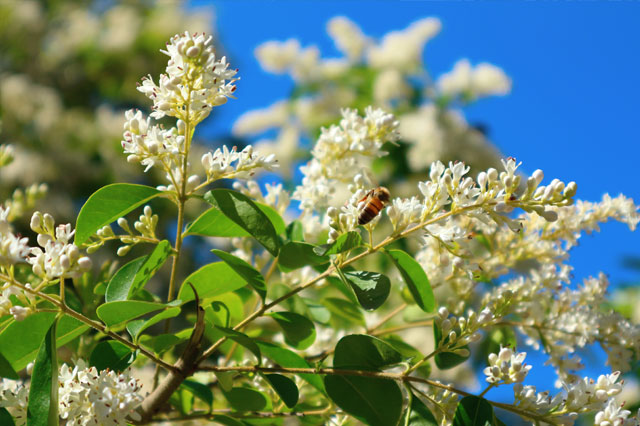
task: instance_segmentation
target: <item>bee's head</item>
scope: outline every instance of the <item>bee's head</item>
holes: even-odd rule
[[[384,187],[380,187],[376,189],[375,194],[379,200],[385,204],[389,202],[390,198],[390,194],[388,189]]]

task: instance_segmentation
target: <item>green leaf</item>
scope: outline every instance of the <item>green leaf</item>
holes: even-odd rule
[[[181,287],[177,298],[187,302],[195,299],[193,291],[187,283],[191,283],[195,288],[201,300],[219,295],[236,290],[246,285],[246,280],[236,273],[229,265],[224,262],[216,262],[204,266],[189,275],[184,281]]]
[[[293,380],[292,380],[285,376],[280,374],[265,374],[264,376],[288,408],[293,408],[297,404],[299,397],[299,391]]]
[[[219,424],[226,426],[246,426],[246,424],[240,421],[228,416],[222,415],[214,415],[212,419],[213,419],[213,421]]]
[[[214,298],[206,299],[202,304],[205,308],[205,319],[214,325],[228,327],[232,321],[235,323],[240,322],[244,317],[244,307],[242,299],[235,293],[231,292],[223,295],[217,296]]]
[[[14,420],[10,414],[4,407],[0,407],[0,424],[4,426],[15,426]]]
[[[327,263],[330,261],[329,256],[320,256],[313,250],[317,247],[309,243],[299,242],[288,242],[281,248],[278,260],[278,265],[287,271],[298,269],[308,265],[319,265]]]
[[[214,249],[210,251],[219,257],[239,275],[258,293],[264,303],[264,301],[267,293],[265,280],[261,273],[254,268],[248,263],[246,261],[221,250]]]
[[[199,399],[204,402],[210,407],[212,406],[213,402],[213,393],[209,387],[201,383],[191,380],[186,380],[181,383],[180,388],[186,389]]]
[[[13,368],[8,360],[3,356],[0,351],[0,377],[7,378],[13,380],[18,380],[19,378],[18,374]]]
[[[368,310],[373,310],[378,308],[385,302],[389,295],[391,286],[388,277],[379,273],[364,271],[355,271],[349,272],[339,273],[344,278],[354,291],[359,302],[362,307]]]
[[[418,306],[425,312],[434,312],[436,306],[433,291],[428,278],[424,270],[420,264],[407,253],[402,250],[386,250],[387,255],[389,256],[400,273],[410,292]]]
[[[229,338],[252,352],[256,357],[259,363],[261,363],[261,353],[260,349],[254,340],[250,338],[245,334],[230,328],[215,326],[215,328],[219,330]]]
[[[384,337],[383,340],[388,343],[392,346],[399,352],[400,352],[405,359],[418,360],[422,359],[424,357],[422,353],[414,347],[405,342],[402,338],[396,335],[391,334]],[[427,362],[421,365],[416,371],[420,373],[425,377],[429,377],[431,372],[431,364]]]
[[[151,337],[147,335],[140,336],[139,342],[143,345],[150,348],[156,354],[160,354],[182,342],[183,341],[187,340],[187,337],[181,337],[174,334],[162,334]]]
[[[32,372],[27,413],[27,426],[58,426],[58,373],[56,343],[56,332],[57,320],[54,320],[43,340],[37,354]]]
[[[351,231],[344,234],[340,235],[334,243],[322,245],[314,248],[314,251],[320,256],[337,254],[348,251],[363,245],[363,239],[357,231]]]
[[[289,345],[299,350],[303,350],[312,345],[316,337],[315,325],[308,318],[292,312],[284,312],[277,312],[269,314],[280,326],[282,328],[285,338],[285,342]]]
[[[120,269],[109,282],[105,296],[107,302],[132,299],[137,292],[142,289],[145,285],[157,271],[165,262],[172,252],[171,244],[167,240],[163,240],[156,246],[151,254],[137,259],[127,264]]]
[[[436,365],[440,369],[447,369],[452,368],[466,361],[470,357],[466,356],[466,357],[450,352],[439,352],[434,356]],[[439,327],[434,322],[433,326],[434,334],[434,341],[439,343],[442,336],[441,331]],[[444,342],[448,342],[448,337],[446,337]],[[464,346],[462,347],[468,350],[468,346]]]
[[[214,372],[215,375],[221,388],[225,391],[229,391],[233,386],[233,377],[235,375],[231,372],[227,372],[217,371],[219,372]]]
[[[163,193],[155,188],[141,185],[121,183],[116,183],[101,188],[90,196],[82,208],[77,218],[75,229],[75,244],[79,246],[86,242],[89,237],[102,227],[111,223],[143,204]]]
[[[302,224],[299,220],[294,220],[287,226],[285,232],[286,236],[289,241],[304,241],[304,232]]]
[[[283,348],[272,343],[267,342],[257,341],[257,344],[265,356],[281,366],[289,368],[309,368],[312,366],[299,355],[289,349]],[[320,391],[324,392],[324,387],[321,377],[315,374],[299,374],[300,378],[301,378]]]
[[[349,324],[365,326],[364,315],[355,304],[343,299],[330,297],[325,299],[322,301],[323,305],[327,307],[331,313],[332,317],[336,317],[340,318]]]
[[[460,400],[456,409],[452,426],[493,426],[494,415],[492,405],[484,399],[476,396],[468,396]]]
[[[135,341],[143,331],[152,326],[166,319],[175,317],[179,315],[181,311],[181,307],[172,307],[161,312],[146,320],[145,319],[135,320],[129,322],[126,327],[129,333]]]
[[[181,304],[182,303],[179,299],[168,304],[131,300],[125,301],[120,301],[108,302],[101,305],[96,309],[97,316],[108,326],[124,323],[151,312]]]
[[[130,348],[119,342],[114,340],[107,341],[103,341],[98,343],[90,355],[89,364],[95,367],[99,371],[108,369],[120,372],[124,370],[132,364],[136,357],[136,354]]]
[[[241,387],[236,387],[227,392],[222,391],[224,395],[234,409],[240,411],[259,411],[263,409],[267,406],[267,398],[261,393],[252,389]]]
[[[55,320],[56,314],[48,312],[37,312],[25,318],[23,321],[12,321],[0,334],[0,346],[3,355],[10,363],[14,370],[18,371],[26,367],[35,357],[39,349],[40,345],[48,330]],[[59,321],[57,327],[57,347],[66,344],[85,332],[88,328],[88,326],[74,318],[67,316],[63,316]]]
[[[439,426],[439,424],[433,415],[425,404],[415,395],[411,393],[410,397],[411,399],[411,403],[410,408],[408,412],[408,422],[405,424],[408,426]]]
[[[250,198],[238,192],[226,189],[215,189],[205,193],[204,199],[217,208],[226,216],[246,231],[252,236],[275,257],[278,253],[280,246],[280,241],[274,225],[271,221],[258,207]]]
[[[328,375],[324,377],[325,388],[330,398],[341,408],[346,412],[358,418],[366,424],[373,426],[384,426],[397,425],[402,415],[403,397],[399,387],[393,380],[368,377],[352,376]]]
[[[333,366],[337,368],[371,370],[379,370],[383,367],[399,363],[403,361],[402,355],[386,342],[375,337],[367,335],[348,335],[339,340],[335,348],[335,353],[333,362]]]
[[[222,213],[218,208],[213,207],[203,213],[192,223],[187,227],[185,235],[196,235],[216,237],[248,237],[252,235]],[[286,231],[285,223],[279,213],[269,206],[258,202],[253,202],[269,219],[272,223],[278,236]]]

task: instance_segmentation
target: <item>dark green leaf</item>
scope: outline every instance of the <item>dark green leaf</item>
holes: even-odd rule
[[[362,307],[368,310],[373,310],[378,308],[385,302],[389,295],[391,286],[388,277],[379,273],[363,271],[355,271],[341,273],[354,291],[359,302]]]
[[[187,302],[195,298],[193,291],[187,283],[191,283],[195,288],[200,299],[210,298],[216,296],[232,291],[236,290],[246,285],[246,280],[236,273],[229,265],[224,262],[216,262],[204,266],[194,272],[185,279],[181,287],[178,295],[178,299]]]
[[[285,342],[296,349],[303,350],[309,347],[315,341],[316,333],[314,324],[308,318],[292,312],[277,312],[269,314],[281,327],[285,336]]]
[[[348,413],[358,418],[368,425],[375,426],[384,426],[397,425],[402,414],[403,397],[400,388],[393,380],[368,377],[353,376],[327,375],[324,380],[326,390],[331,399],[341,408]]]
[[[348,251],[354,249],[363,245],[363,241],[360,235],[357,231],[351,231],[339,236],[337,240],[333,243],[320,246],[314,248],[314,251],[320,256],[336,254]]]
[[[333,366],[337,368],[371,370],[378,370],[384,367],[402,362],[404,357],[390,345],[382,340],[372,336],[366,335],[349,335],[342,338],[336,345]]]
[[[238,192],[226,189],[215,189],[205,193],[204,199],[217,208],[226,216],[246,231],[252,236],[271,253],[274,257],[278,255],[280,241],[274,225],[271,221],[258,207],[250,198]]]
[[[213,421],[219,424],[226,426],[246,426],[246,424],[240,421],[228,416],[220,415],[214,415],[213,417]]]
[[[18,374],[13,368],[8,360],[3,356],[0,351],[0,377],[7,378],[13,380],[18,380],[19,378]]]
[[[299,391],[293,380],[292,380],[285,376],[280,374],[265,374],[264,376],[276,392],[280,397],[287,407],[292,408],[297,404],[299,396]]]
[[[217,371],[219,372],[214,372],[215,375],[221,388],[225,391],[229,391],[233,386],[233,379],[234,373],[232,372],[225,372]]]
[[[10,363],[14,370],[18,371],[26,367],[28,363],[33,360],[46,333],[54,321],[56,314],[47,312],[38,312],[28,316],[22,321],[12,321],[0,334],[0,347],[4,356]],[[72,317],[65,316],[60,319],[57,328],[57,347],[66,344],[85,332],[88,328],[88,326]]]
[[[278,346],[272,343],[258,341],[256,342],[264,355],[282,367],[293,368],[309,368],[312,366],[300,356],[291,350]],[[320,391],[324,392],[324,387],[320,376],[313,374],[299,374],[300,378],[301,378]]]
[[[107,289],[105,293],[105,301],[108,302],[120,300],[127,300],[129,293],[131,287],[137,273],[143,266],[148,256],[143,256],[129,262],[120,268],[113,276],[107,286]]]
[[[456,409],[453,422],[453,426],[493,426],[494,415],[492,406],[485,399],[475,396],[468,396],[460,400]]]
[[[321,265],[329,262],[329,256],[318,256],[314,250],[315,246],[311,244],[302,242],[289,242],[281,248],[278,260],[279,266],[286,271],[294,270],[309,265]]]
[[[439,424],[433,415],[425,404],[415,395],[411,393],[411,404],[409,409],[407,426],[439,426]]]
[[[108,368],[119,372],[124,370],[132,364],[136,357],[135,353],[128,347],[118,341],[110,340],[98,343],[92,352],[90,357],[89,364],[95,367],[99,371],[104,370]]]
[[[219,257],[251,286],[258,293],[264,303],[267,291],[265,280],[261,273],[254,268],[248,263],[246,261],[221,250],[214,249],[210,250]]]
[[[294,220],[287,226],[285,232],[286,236],[289,241],[304,241],[304,233],[302,223],[298,220]]]
[[[439,369],[447,369],[452,368],[464,362],[469,358],[468,356],[464,357],[455,353],[447,352],[440,352],[435,355],[435,362]],[[440,328],[434,322],[433,326],[434,334],[434,341],[439,342],[442,336]],[[469,349],[468,346],[464,346],[464,349]],[[445,342],[448,341],[448,337],[445,338]]]
[[[58,373],[56,343],[56,332],[57,320],[55,320],[47,332],[41,344],[36,357],[31,378],[30,390],[29,391],[27,414],[27,426],[58,426]]]
[[[417,305],[425,312],[434,312],[435,308],[435,298],[428,278],[422,266],[408,254],[401,250],[386,250],[386,252],[391,259],[403,278]]]
[[[206,211],[202,214],[192,223],[188,227],[186,231],[186,235],[196,235],[216,237],[247,237],[252,236],[240,226],[222,213],[219,209],[214,207]],[[285,231],[285,225],[281,216],[270,206],[256,202],[253,203],[267,216],[272,223],[278,236]]]
[[[121,183],[116,183],[101,188],[89,197],[78,215],[76,223],[75,244],[82,245],[93,234],[102,227],[111,223],[128,213],[139,206],[162,194],[162,192],[154,188],[141,185]]]
[[[14,420],[7,410],[3,407],[0,407],[0,425],[7,426],[15,426]]]
[[[175,317],[179,315],[181,311],[180,307],[172,307],[161,312],[146,320],[145,319],[135,320],[129,322],[126,327],[129,333],[135,341],[139,337],[140,333],[150,327],[166,319]]]
[[[346,300],[338,298],[325,298],[322,302],[329,310],[333,317],[338,317],[350,324],[364,326],[365,322],[363,314],[356,305]]]
[[[99,306],[96,310],[97,316],[108,326],[124,323],[133,319],[151,312],[181,304],[180,299],[167,304],[149,302],[133,300],[127,300],[125,301],[117,301],[105,303]]]
[[[259,411],[263,409],[267,406],[267,398],[261,393],[252,389],[240,387],[236,387],[227,392],[222,391],[224,395],[234,409],[241,411]]]
[[[214,327],[219,330],[229,338],[244,347],[250,350],[256,357],[259,363],[261,363],[261,351],[256,342],[243,333],[232,329],[218,326]]]
[[[384,337],[383,340],[388,343],[392,346],[399,352],[400,352],[405,359],[414,360],[419,360],[424,357],[422,353],[415,348],[404,341],[403,339],[396,335],[391,334]],[[431,372],[431,364],[426,361],[423,365],[416,370],[425,377],[429,377]]]
[[[213,393],[209,387],[201,383],[191,380],[184,380],[180,386],[180,387],[189,391],[196,397],[207,404],[210,408],[213,403]]]
[[[141,344],[152,349],[153,353],[160,354],[186,340],[187,340],[187,337],[183,337],[172,334],[162,334],[151,337],[146,335],[141,336],[139,340]]]

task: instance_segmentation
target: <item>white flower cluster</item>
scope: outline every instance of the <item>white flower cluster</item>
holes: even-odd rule
[[[579,414],[587,412],[596,412],[594,426],[636,426],[640,425],[639,417],[628,418],[631,412],[622,408],[624,404],[618,403],[614,397],[622,391],[622,382],[618,382],[619,372],[605,375],[600,375],[596,381],[587,377],[571,383],[562,383],[563,390],[551,398],[548,391],[537,393],[535,386],[515,384],[514,389],[515,406],[538,415],[548,417],[554,424],[573,425]]]
[[[255,175],[255,169],[273,170],[279,166],[274,154],[263,156],[253,150],[252,146],[248,144],[242,151],[238,152],[234,146],[230,151],[226,146],[217,149],[212,153],[210,152],[203,155],[201,161],[206,173],[208,181],[226,178],[248,179]]]
[[[5,283],[0,286],[0,317],[8,314],[13,316],[16,321],[24,320],[27,316],[33,312],[33,306],[35,306],[35,299],[32,294],[17,287],[9,283]],[[31,289],[31,285],[28,282],[25,286]],[[19,304],[15,304],[16,298]]]
[[[26,261],[32,265],[33,274],[47,281],[57,278],[71,278],[78,277],[91,269],[91,258],[82,255],[78,247],[70,241],[75,233],[69,224],[55,226],[54,218],[46,213],[34,212],[30,224],[32,230],[38,233],[37,241],[40,247],[30,248],[30,256]]]
[[[387,141],[394,142],[400,138],[397,129],[398,123],[393,115],[371,107],[366,107],[364,117],[359,116],[356,110],[345,109],[341,112],[343,117],[338,126],[333,125],[329,128],[323,128],[320,136],[312,151],[313,158],[304,166],[300,168],[304,176],[301,185],[296,187],[293,198],[301,201],[301,208],[308,211],[324,209],[330,205],[330,199],[338,184],[351,183],[357,174],[365,172],[370,166],[372,159],[384,155],[380,148]]]
[[[498,354],[492,353],[488,356],[489,362],[489,366],[484,369],[484,374],[487,376],[486,381],[492,384],[504,384],[519,383],[523,381],[532,366],[523,364],[526,356],[525,352],[514,353],[512,349],[507,347],[501,348]]]
[[[241,182],[237,181],[233,183],[233,189],[243,193],[248,196],[257,201],[272,207],[283,216],[290,204],[290,196],[289,192],[285,190],[282,184],[265,184],[265,193],[262,192],[258,183],[253,180],[247,180],[245,184]]]
[[[212,42],[212,37],[201,34],[192,35],[187,32],[171,38],[164,53],[170,58],[166,70],[166,74],[161,74],[158,86],[151,77],[144,79],[142,84],[138,89],[154,102],[154,112],[150,115],[158,120],[167,115],[186,121],[198,123],[208,116],[213,107],[224,104],[234,91],[237,71],[229,69],[225,57],[217,58]]]
[[[173,164],[180,164],[180,156],[184,151],[185,133],[185,124],[182,120],[178,120],[177,128],[173,127],[167,130],[158,125],[150,125],[150,117],[145,119],[141,111],[128,110],[125,114],[126,120],[124,127],[123,141],[121,143],[125,154],[129,154],[126,161],[133,163],[140,163],[146,167],[145,172],[158,163],[163,164],[166,166]]]
[[[96,367],[87,367],[83,360],[79,360],[73,369],[65,364],[60,367],[58,379],[59,385],[58,392],[59,416],[67,425],[90,426],[115,425],[126,425],[130,423],[128,419],[139,420],[140,416],[135,410],[143,399],[139,392],[141,387],[137,380],[131,376],[129,371],[119,373],[108,370],[97,371]],[[12,416],[17,426],[26,425],[26,414],[28,403],[29,387],[19,382],[4,379],[0,384],[0,407],[5,407]]]
[[[435,84],[442,95],[451,98],[455,98],[460,97],[464,100],[471,100],[482,97],[494,95],[505,95],[509,93],[511,89],[511,81],[501,69],[491,64],[485,63],[481,63],[473,68],[468,60],[462,59],[457,62],[451,71],[440,76]]]
[[[30,252],[28,245],[28,238],[16,236],[11,230],[11,225],[9,222],[10,209],[0,206],[0,267],[8,268],[17,263],[25,261]]]
[[[496,321],[493,312],[488,309],[484,309],[478,314],[470,309],[466,317],[462,316],[458,317],[454,316],[450,316],[448,309],[441,306],[438,310],[438,316],[434,317],[434,322],[441,332],[441,338],[436,344],[437,350],[441,352],[451,352],[463,356],[467,356],[470,354],[468,349],[464,348],[467,344],[480,340],[482,336],[479,330],[490,325]]]

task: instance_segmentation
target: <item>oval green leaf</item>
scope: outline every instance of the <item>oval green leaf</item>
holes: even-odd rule
[[[154,188],[142,185],[121,183],[116,183],[101,188],[89,197],[81,209],[76,222],[75,244],[81,246],[93,234],[102,227],[111,223],[143,204],[156,197],[162,194],[162,192]]]
[[[411,403],[408,412],[408,420],[405,424],[408,426],[438,426],[439,424],[433,415],[428,408],[415,394],[411,393],[410,397]]]
[[[238,192],[226,189],[215,189],[206,193],[204,197],[209,203],[216,207],[227,217],[247,232],[259,242],[265,249],[271,253],[274,257],[278,255],[280,243],[274,224],[250,198]]]
[[[397,364],[403,361],[403,356],[389,344],[375,337],[367,335],[349,335],[344,337],[336,344],[333,365],[336,368],[367,370],[379,370],[386,366]]]
[[[257,344],[265,356],[283,367],[294,368],[309,368],[312,366],[300,356],[291,350],[284,348],[268,342],[256,341]],[[312,386],[321,391],[324,392],[324,385],[319,375],[313,374],[299,374],[300,378],[308,382]]]
[[[281,248],[278,260],[279,266],[286,272],[304,267],[310,265],[321,265],[329,262],[330,258],[327,256],[320,256],[313,250],[317,247],[308,243],[291,241],[287,243]]]
[[[428,278],[424,270],[420,264],[407,253],[402,250],[386,250],[387,255],[389,256],[400,273],[412,296],[418,306],[425,312],[434,312],[435,308],[435,298]]]
[[[259,411],[267,407],[268,400],[262,393],[252,389],[241,387],[236,387],[227,392],[222,391],[224,395],[234,409],[240,411]]]
[[[287,407],[292,408],[297,404],[299,397],[299,391],[294,381],[283,375],[279,374],[264,374],[265,378],[280,397]]]
[[[201,300],[219,295],[236,290],[246,285],[246,280],[239,275],[228,265],[224,262],[216,262],[204,266],[194,272],[185,279],[181,287],[177,298],[187,303],[195,298],[193,291],[188,283],[191,283],[195,288]]]
[[[139,342],[143,345],[149,348],[156,354],[160,354],[184,341],[189,337],[179,336],[172,334],[160,334],[152,337],[147,335],[140,336]]]
[[[124,370],[132,364],[136,357],[135,353],[128,347],[118,341],[110,340],[98,343],[90,355],[89,364],[95,367],[99,371],[108,369],[120,372]]]
[[[364,326],[366,326],[363,313],[357,306],[357,305],[346,300],[338,298],[330,297],[323,300],[322,302],[332,314],[332,318],[334,321],[339,318],[343,323]]]
[[[323,256],[337,254],[345,252],[354,249],[363,245],[363,239],[357,231],[351,231],[344,234],[340,235],[336,241],[332,243],[319,246],[314,248],[316,254]]]
[[[161,312],[155,315],[147,320],[142,319],[129,322],[126,327],[129,333],[135,341],[140,335],[144,330],[166,319],[175,317],[179,315],[181,311],[181,307],[172,307]]]
[[[1,377],[13,380],[19,380],[19,377],[17,373],[13,368],[8,360],[4,356],[0,351],[0,377]]]
[[[27,411],[27,426],[58,426],[58,373],[56,343],[56,333],[57,319],[53,323],[49,328],[41,344],[36,357],[31,378]]]
[[[483,398],[475,396],[468,396],[460,400],[456,409],[453,422],[453,426],[493,426],[494,414],[492,405]]]
[[[261,353],[260,349],[254,340],[253,340],[245,334],[230,328],[215,326],[215,328],[222,332],[226,336],[240,345],[244,347],[250,351],[255,355],[257,359],[259,364],[261,363]]]
[[[151,312],[181,304],[180,300],[174,301],[168,304],[157,303],[133,300],[127,300],[125,301],[120,301],[108,302],[101,305],[96,309],[97,316],[108,326],[124,323]]]
[[[303,350],[312,345],[316,337],[315,325],[307,318],[301,315],[292,312],[288,312],[276,312],[268,315],[276,321],[283,331],[285,338],[285,342],[289,345],[299,350]]]
[[[385,302],[389,295],[391,287],[389,279],[384,275],[379,273],[364,271],[345,272],[340,274],[347,282],[355,292],[358,301],[363,308],[369,310],[374,310],[381,306]]]
[[[213,403],[213,393],[209,387],[201,383],[191,380],[186,380],[181,383],[180,388],[188,390],[191,393],[196,397],[207,404],[210,408]]]
[[[258,293],[264,303],[264,301],[267,293],[265,280],[261,273],[248,263],[246,261],[221,250],[214,249],[210,251],[219,257],[240,276]]]
[[[190,224],[186,230],[185,235],[195,235],[217,237],[247,237],[252,236],[240,226],[226,216],[217,208],[213,207],[201,214],[195,221]],[[257,207],[267,216],[273,225],[275,230],[278,235],[284,233],[286,229],[284,221],[277,211],[271,207],[262,203],[254,202]]]
[[[403,399],[399,386],[392,380],[368,377],[352,376],[328,375],[324,377],[325,388],[330,398],[346,412],[356,417],[368,425],[375,426],[382,426],[397,425],[402,415]]]

